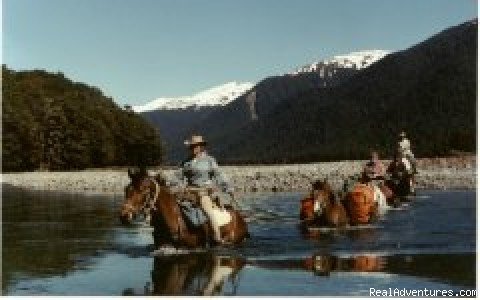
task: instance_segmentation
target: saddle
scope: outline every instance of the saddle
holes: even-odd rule
[[[198,227],[206,223],[208,219],[208,218],[202,209],[198,206],[189,201],[178,201],[178,202],[182,215],[189,225],[194,227]]]
[[[352,225],[365,224],[369,223],[371,214],[374,208],[375,203],[374,192],[373,188],[365,184],[358,183],[353,186],[352,190],[347,193],[346,204],[346,208],[349,215],[350,219]]]
[[[188,187],[180,193],[177,193],[177,202],[181,208],[182,214],[189,224],[197,227],[206,223],[209,219],[208,215],[202,208],[200,204],[200,198],[203,196],[209,196],[216,207],[218,208],[211,212],[212,221],[216,223],[222,223],[219,225],[224,225],[231,220],[230,213],[227,213],[228,207],[224,207],[223,208],[218,198],[213,197],[213,189],[209,188]]]
[[[182,215],[189,226],[198,227],[204,224],[209,220],[207,216],[200,206],[199,199],[201,195],[210,193],[204,188],[186,188],[176,194],[176,201],[180,208]]]

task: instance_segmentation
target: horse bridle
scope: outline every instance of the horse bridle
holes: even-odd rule
[[[160,188],[159,185],[156,180],[151,178],[152,177],[148,177],[148,180],[152,182],[154,184],[155,188],[154,192],[154,196],[152,198],[150,188],[148,193],[145,193],[145,202],[144,200],[143,205],[140,210],[144,210],[145,214],[150,214],[151,210],[155,210],[155,204],[158,198],[158,193]]]
[[[150,187],[147,192],[143,192],[144,196],[143,194],[144,199],[143,204],[138,210],[139,211],[143,211],[144,215],[149,215],[151,211],[156,209],[155,204],[158,198],[158,193],[160,188],[158,183],[153,179],[149,177],[148,176],[148,180],[152,182],[154,184],[155,188],[154,194],[152,198]],[[127,209],[133,212],[134,208],[131,204],[127,203],[125,205]]]

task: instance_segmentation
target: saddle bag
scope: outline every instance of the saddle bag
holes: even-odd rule
[[[347,195],[346,208],[352,225],[365,224],[369,223],[371,214],[374,208],[374,189],[365,184],[357,183],[353,188]]]
[[[185,220],[189,225],[196,227],[200,226],[206,223],[208,219],[203,210],[198,206],[187,200],[182,200],[178,202],[180,209]]]

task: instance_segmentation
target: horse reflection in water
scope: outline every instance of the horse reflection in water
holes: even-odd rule
[[[372,254],[368,254],[349,257],[340,257],[328,254],[315,254],[310,257],[299,260],[259,260],[248,264],[253,265],[261,268],[281,270],[303,270],[308,272],[312,272],[316,275],[321,276],[329,276],[331,272],[381,272],[386,270],[388,258],[384,256],[379,256]]]
[[[475,269],[476,253],[469,255],[459,254],[454,257],[456,264],[451,264],[453,254],[430,254],[382,255],[371,253],[364,253],[346,256],[327,253],[317,253],[305,258],[279,259],[252,259],[248,260],[234,257],[221,257],[211,253],[175,256],[163,256],[155,257],[151,274],[152,281],[145,284],[143,295],[188,295],[193,296],[208,295],[233,295],[242,294],[241,286],[243,281],[248,282],[248,273],[240,279],[243,267],[247,265],[252,267],[249,272],[259,269],[281,271],[302,271],[316,275],[319,281],[336,273],[382,273],[421,277],[458,285],[474,287],[476,282]],[[135,291],[130,288],[123,290],[123,295],[134,295]],[[472,268],[468,276],[458,276],[466,268]],[[431,266],[449,266],[442,272],[438,272],[437,268]]]
[[[385,270],[387,265],[387,257],[372,255],[360,255],[352,257],[344,258],[327,255],[314,255],[304,261],[305,268],[314,272],[315,275],[326,276],[330,275],[330,272],[334,271],[355,272],[380,272]]]
[[[195,296],[208,296],[224,294],[230,294],[235,295],[238,275],[245,264],[243,259],[231,257],[222,257],[206,253],[201,254],[197,254],[170,256],[155,256],[153,264],[153,269],[151,273],[152,282],[145,285],[144,293],[147,295],[167,295],[176,296],[180,295]],[[134,293],[132,289],[125,289],[123,295],[133,295]],[[231,289],[223,290],[227,282],[231,282]]]

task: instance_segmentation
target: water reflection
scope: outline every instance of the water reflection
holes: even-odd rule
[[[112,197],[92,197],[67,194],[28,191],[2,185],[2,232],[3,236],[2,253],[2,285],[4,293],[14,275],[38,277],[60,274],[64,275],[71,270],[81,268],[86,262],[86,257],[97,254],[105,250],[113,248],[113,234],[111,230],[112,225],[117,221],[112,218],[112,211],[118,206]]]
[[[195,296],[232,295],[236,295],[236,285],[238,282],[238,274],[245,264],[245,260],[237,257],[224,257],[215,255],[211,253],[198,254],[174,256],[159,256],[154,258],[153,263],[153,268],[151,272],[151,282],[146,283],[144,289],[144,295],[168,295],[175,296],[182,295]],[[126,288],[121,295],[134,295],[135,288]],[[231,284],[229,291],[227,289],[227,282]]]
[[[324,276],[329,276],[332,271],[368,272],[378,272],[386,270],[387,261],[387,257],[372,255],[361,255],[348,258],[342,258],[329,255],[314,255],[310,258],[305,259],[305,265],[307,270],[312,270],[315,275]]]
[[[216,250],[212,253],[154,258],[150,256],[152,240],[150,228],[120,227],[116,216],[122,197],[77,195],[27,191],[3,186],[3,267],[2,281],[4,294],[91,295],[133,294],[162,295],[369,295],[361,289],[370,285],[408,287],[424,286],[434,288],[475,287],[476,209],[475,193],[470,191],[458,192],[428,192],[430,196],[415,202],[405,211],[392,211],[374,227],[357,230],[318,232],[317,236],[305,239],[296,226],[298,219],[298,195],[278,194],[264,198],[246,199],[242,204],[250,213],[250,228],[252,237],[243,245],[234,249]]]
[[[305,284],[312,285],[312,280],[307,275],[312,274],[317,276],[316,284],[321,288],[322,284],[322,278],[326,279],[334,275],[359,273],[370,274],[377,273],[382,276],[412,276],[427,286],[431,286],[430,281],[468,288],[474,288],[476,281],[474,268],[475,264],[475,254],[435,254],[399,255],[387,256],[371,254],[364,254],[345,257],[326,254],[315,254],[307,258],[289,259],[266,259],[248,260],[238,257],[229,257],[219,256],[212,253],[201,254],[159,257],[155,257],[151,274],[151,281],[145,284],[142,295],[165,295],[176,296],[180,295],[197,296],[228,295],[237,295],[248,294],[248,290],[237,289],[243,285],[260,287],[264,280],[270,280],[281,274],[280,280],[288,281],[289,277],[300,272],[305,274]],[[292,293],[280,284],[272,288],[272,294]],[[123,290],[122,295],[135,295],[135,291],[143,290],[130,287]],[[262,274],[260,282],[255,280],[252,272]],[[241,276],[245,270],[248,265],[248,271],[245,276]],[[455,266],[451,267],[451,261],[456,261]],[[298,296],[303,293],[297,291]]]
[[[304,259],[278,260],[258,260],[248,264],[267,269],[298,270],[304,270],[318,276],[322,276],[329,277],[332,273],[347,272],[379,272],[387,274],[413,276],[450,284],[471,287],[475,287],[476,282],[475,267],[476,257],[475,253],[466,253],[462,254],[424,254],[402,255],[388,255],[364,254],[349,256],[339,256],[328,254],[315,254]]]

